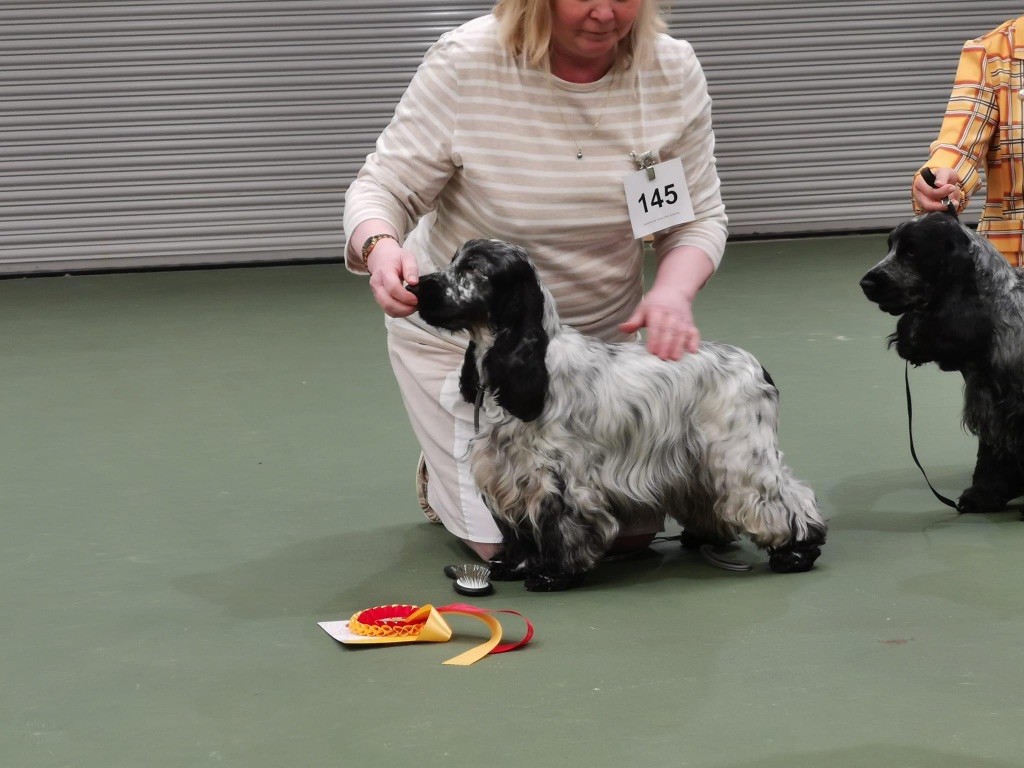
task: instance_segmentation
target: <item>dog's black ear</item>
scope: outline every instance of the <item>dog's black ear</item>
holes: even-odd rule
[[[545,359],[548,342],[546,335],[542,334],[516,339],[508,337],[495,339],[495,343],[484,358],[484,366],[487,377],[488,387],[494,390],[500,406],[522,421],[533,421],[541,415],[546,399],[548,380]]]
[[[960,370],[980,359],[988,357],[993,335],[992,305],[979,294],[976,252],[970,234],[961,226],[947,227],[949,234],[943,244],[945,251],[941,258],[933,260],[938,269],[932,277],[934,294],[929,302],[926,314],[930,316],[923,331],[932,334],[933,358],[942,370]]]
[[[926,268],[931,272],[930,280],[938,291],[953,298],[954,293],[970,298],[978,293],[975,284],[976,261],[971,237],[967,230],[944,214],[938,213],[933,216],[940,217],[941,229],[938,236],[933,240],[934,253],[930,254]]]
[[[495,391],[500,406],[522,421],[531,421],[539,417],[543,410],[549,381],[545,360],[549,340],[542,324],[544,300],[534,269],[524,261],[513,265],[500,279],[492,279],[494,289],[491,300],[490,319],[494,341],[483,361],[487,387]]]
[[[477,391],[479,387],[479,379],[476,358],[476,342],[471,340],[465,353],[459,381],[460,393],[463,399],[469,403],[475,403]]]
[[[979,361],[988,359],[993,337],[993,328],[990,309],[971,286],[962,286],[950,290],[947,294],[934,297],[927,310],[916,310],[903,314],[897,323],[897,330],[888,338],[888,345],[895,348],[899,356],[916,366],[932,362],[944,371],[965,370]]]
[[[967,290],[958,295],[949,296],[935,311],[932,331],[934,335],[934,360],[943,371],[961,370],[979,360],[988,358],[993,334],[992,322],[989,310],[975,290]]]

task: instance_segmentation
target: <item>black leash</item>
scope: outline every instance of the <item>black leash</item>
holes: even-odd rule
[[[480,413],[485,393],[485,388],[482,384],[478,384],[474,405],[474,432],[479,434],[480,428]]]
[[[918,458],[914,444],[912,424],[913,419],[912,404],[909,380],[909,362],[907,362],[905,369],[905,379],[910,449],[911,454],[915,463],[921,472],[928,486],[937,499],[944,504],[954,509],[959,513],[960,511],[956,502],[938,492],[930,482]]]

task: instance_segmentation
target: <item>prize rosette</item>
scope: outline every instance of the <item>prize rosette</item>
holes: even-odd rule
[[[378,606],[356,612],[348,621],[318,622],[320,626],[333,638],[346,645],[394,644],[420,642],[447,642],[454,634],[442,615],[460,615],[472,617],[488,626],[491,636],[487,641],[443,663],[449,665],[468,666],[490,654],[504,653],[524,646],[532,639],[533,624],[518,612],[509,610],[488,610],[465,604],[458,603],[444,606],[397,604]],[[501,644],[502,626],[492,613],[511,614],[522,618],[527,628],[525,635],[517,642]]]

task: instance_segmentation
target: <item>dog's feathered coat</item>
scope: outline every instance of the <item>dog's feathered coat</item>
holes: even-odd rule
[[[902,358],[915,365],[935,363],[944,371],[961,371],[965,379],[963,421],[965,428],[979,439],[978,455],[971,486],[962,493],[957,506],[966,513],[1002,509],[1008,501],[1024,492],[1024,272],[1009,265],[1003,256],[985,239],[946,213],[929,213],[904,222],[890,233],[888,254],[860,280],[864,294],[884,311],[900,318],[888,342]]]
[[[503,535],[505,552],[491,563],[497,578],[523,571],[528,589],[562,589],[574,585],[596,564],[622,529],[641,523],[659,523],[667,513],[680,521],[690,542],[727,543],[743,532],[770,552],[770,566],[779,571],[810,570],[827,532],[811,489],[794,478],[777,447],[777,391],[758,361],[742,350],[722,344],[702,343],[700,351],[677,362],[662,362],[638,344],[607,344],[560,324],[553,302],[524,249],[499,241],[474,239],[463,246],[445,271],[424,276],[414,290],[422,320],[438,328],[471,333],[460,382],[463,397],[471,403],[484,388],[482,429],[471,444],[471,465],[476,482]]]

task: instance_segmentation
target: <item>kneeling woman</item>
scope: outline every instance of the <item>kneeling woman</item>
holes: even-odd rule
[[[445,34],[427,53],[389,123],[345,196],[346,265],[355,273],[369,273],[374,297],[387,316],[389,354],[422,455],[417,474],[422,509],[486,560],[501,549],[501,537],[471,480],[466,450],[473,433],[473,408],[460,397],[458,381],[467,339],[444,334],[425,325],[416,314],[416,297],[404,288],[423,274],[446,266],[462,242],[488,236],[521,244],[530,252],[564,322],[603,340],[629,342],[646,326],[649,353],[671,360],[696,350],[700,337],[692,315],[692,300],[720,262],[728,234],[715,161],[710,102],[703,72],[690,44],[668,37],[657,0],[499,0],[491,13]],[[675,185],[658,199],[663,207],[687,199],[693,211],[672,211],[675,225],[651,232],[659,266],[651,290],[643,295],[643,241],[637,238],[623,183],[653,161],[657,176]],[[625,531],[622,536],[645,543],[653,532]]]

